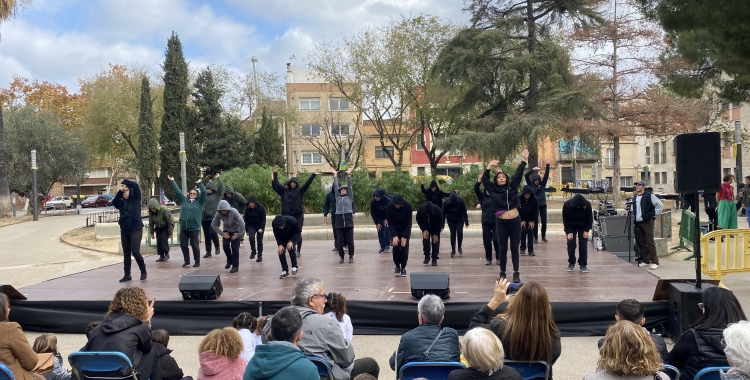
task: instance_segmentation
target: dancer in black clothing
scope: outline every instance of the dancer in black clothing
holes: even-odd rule
[[[377,188],[373,194],[373,198],[370,204],[370,214],[378,232],[378,238],[380,246],[379,253],[387,252],[391,250],[391,237],[387,222],[386,221],[386,212],[387,206],[391,201],[391,199],[382,188]]]
[[[294,243],[301,232],[301,230],[295,218],[291,216],[276,215],[272,223],[272,227],[277,246],[277,251],[282,268],[281,279],[288,277],[289,273],[289,269],[285,253],[289,252],[292,268],[292,274],[295,275],[298,273],[297,258],[295,254],[295,248]]]
[[[294,217],[301,231],[304,224],[304,212],[302,199],[305,193],[316,176],[320,174],[320,170],[318,170],[310,176],[304,185],[300,186],[296,175],[288,180],[288,187],[281,185],[278,180],[278,173],[279,166],[274,166],[272,184],[274,191],[281,197],[281,215],[286,215]],[[295,244],[297,257],[301,257],[301,250],[302,238],[300,233],[296,238]]]
[[[535,242],[538,242],[538,236],[539,224],[541,224],[541,234],[543,242],[547,242],[546,236],[547,222],[547,211],[546,196],[545,192],[547,183],[549,176],[551,158],[547,158],[546,162],[544,175],[542,178],[538,173],[540,167],[534,167],[533,169],[526,173],[525,177],[527,185],[530,186],[537,201],[539,209],[539,220],[535,221],[533,232]]]
[[[251,195],[248,197],[247,206],[244,216],[245,226],[246,232],[249,238],[249,242],[251,247],[251,260],[257,257],[256,262],[262,262],[263,244],[263,239],[266,222],[266,211],[263,205],[259,203],[255,195]],[[257,252],[256,249],[256,240],[257,242]]]
[[[442,207],[443,199],[451,195],[439,189],[438,184],[436,180],[432,180],[430,184],[429,189],[425,189],[423,180],[420,180],[420,185],[421,191],[425,194],[427,202],[431,202],[439,207]]]
[[[522,154],[523,159],[510,181],[506,173],[497,172],[492,182],[489,177],[491,169],[498,164],[499,160],[493,160],[482,175],[482,182],[485,188],[489,191],[496,217],[495,238],[499,240],[500,254],[501,278],[506,278],[506,269],[508,245],[510,239],[511,258],[514,272],[513,277],[513,282],[517,283],[521,282],[519,268],[519,247],[521,231],[521,224],[518,210],[519,204],[518,187],[521,182],[529,153],[526,149]]]
[[[591,203],[581,194],[577,194],[563,204],[562,215],[564,229],[567,239],[567,245],[569,264],[567,271],[570,272],[574,271],[576,260],[576,242],[578,242],[579,254],[578,262],[583,273],[589,273],[587,266],[587,247],[589,232],[593,225],[593,215]]]
[[[428,201],[419,208],[416,214],[416,219],[419,227],[422,232],[423,246],[423,250],[425,257],[423,263],[428,264],[432,259],[432,266],[437,266],[437,261],[439,258],[440,234],[444,227],[445,220],[439,207]]]
[[[219,238],[217,232],[210,226],[217,212],[218,204],[224,195],[224,185],[220,177],[220,173],[216,173],[214,177],[217,181],[218,188],[214,186],[214,182],[210,181],[206,185],[206,201],[203,207],[201,225],[204,235],[206,254],[202,257],[207,258],[211,258],[212,245],[215,249],[215,254],[220,255],[219,242]]]
[[[493,231],[495,227],[495,211],[492,206],[492,202],[489,196],[489,192],[486,190],[482,191],[481,186],[481,180],[484,173],[484,169],[480,174],[474,187],[475,194],[477,197],[477,203],[476,208],[481,209],[482,211],[481,221],[482,225],[482,237],[486,260],[485,265],[491,265],[493,256],[492,253],[493,245],[494,248],[497,265],[500,265],[500,258],[499,253],[498,240],[493,238]]]
[[[411,204],[405,200],[401,194],[395,194],[392,198],[391,202],[386,206],[386,223],[392,237],[392,250],[393,260],[396,266],[394,272],[394,276],[406,277],[406,272],[405,268],[407,264],[409,252],[409,243],[413,221],[412,210]]]
[[[447,222],[450,231],[451,257],[454,257],[456,253],[456,244],[457,242],[459,255],[463,254],[462,248],[463,234],[463,228],[469,226],[469,222],[467,210],[464,200],[458,196],[458,190],[455,190],[444,203],[442,209],[443,215]]]
[[[124,263],[124,277],[118,281],[123,282],[131,281],[131,254],[135,259],[141,272],[140,280],[143,281],[147,279],[147,275],[145,262],[140,252],[140,248],[143,231],[143,225],[141,215],[141,192],[139,186],[136,182],[125,179],[122,182],[122,186],[112,201],[114,207],[119,210],[120,214],[118,222],[121,232],[121,243],[123,251]]]
[[[519,210],[521,221],[521,233],[520,254],[524,255],[527,248],[528,247],[529,256],[535,256],[534,249],[534,242],[533,233],[538,219],[539,209],[536,198],[532,189],[529,185],[523,187]]]
[[[332,185],[331,191],[327,193],[326,198],[324,202],[323,210],[324,222],[327,222],[328,216],[330,212],[331,218],[331,223],[333,235],[334,245],[333,251],[338,252],[338,245],[337,230],[335,226],[336,200],[336,195]]]

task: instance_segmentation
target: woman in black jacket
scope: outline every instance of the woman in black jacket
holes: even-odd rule
[[[467,209],[464,200],[460,198],[456,189],[456,192],[450,194],[448,198],[443,205],[443,215],[447,222],[450,231],[451,257],[454,257],[456,253],[456,244],[457,242],[459,255],[463,254],[462,248],[463,234],[463,228],[469,226],[469,223]]]
[[[281,215],[288,215],[295,218],[300,229],[302,229],[304,224],[304,219],[303,196],[317,175],[321,172],[318,170],[309,177],[305,184],[300,187],[296,176],[289,179],[286,186],[279,183],[277,174],[279,166],[275,166],[272,175],[273,178],[272,183],[273,190],[281,197]],[[301,250],[302,238],[300,233],[295,244],[297,257],[301,256]]]
[[[521,235],[520,254],[523,255],[527,247],[530,256],[535,256],[533,245],[534,243],[534,231],[538,217],[539,211],[539,207],[534,192],[530,186],[526,185],[523,189],[521,197],[519,210],[521,221],[521,227],[522,231]]]
[[[251,249],[251,260],[256,257],[256,235],[257,237],[257,257],[256,262],[262,262],[263,244],[263,235],[265,230],[266,220],[266,211],[263,205],[259,203],[255,195],[249,195],[247,202],[247,207],[245,210],[244,219],[247,237],[248,236]]]
[[[99,325],[88,334],[88,341],[81,351],[116,352],[121,352],[129,358],[138,376],[138,380],[161,380],[158,358],[152,344],[150,322],[154,313],[153,302],[149,302],[143,289],[136,287],[124,287],[118,290],[109,306],[108,312]]]
[[[494,246],[495,256],[497,265],[500,265],[500,258],[499,253],[498,240],[493,238],[493,233],[495,226],[495,211],[492,206],[492,203],[487,190],[481,190],[481,182],[484,170],[480,173],[474,188],[474,190],[477,197],[477,203],[476,207],[482,210],[481,220],[483,245],[484,246],[486,259],[485,265],[491,265],[493,256],[492,253],[493,246]]]
[[[136,182],[124,179],[121,187],[115,196],[112,202],[113,206],[120,211],[120,216],[118,222],[121,232],[121,241],[124,259],[124,277],[118,281],[122,282],[132,281],[131,272],[131,254],[135,259],[141,272],[140,278],[141,282],[147,279],[147,275],[145,262],[140,252],[140,248],[143,230],[143,224],[141,216],[141,192],[139,186]]]
[[[498,241],[500,253],[501,278],[506,278],[506,269],[508,245],[508,240],[510,240],[511,257],[514,271],[513,282],[517,283],[521,282],[519,270],[519,246],[521,235],[521,223],[518,208],[520,204],[518,190],[529,153],[527,149],[522,154],[523,160],[518,167],[512,178],[508,178],[507,174],[499,171],[495,176],[493,181],[490,181],[489,175],[492,168],[498,164],[499,160],[493,160],[482,175],[482,182],[485,189],[489,191],[495,213],[495,237]]]
[[[406,201],[401,194],[395,194],[392,198],[391,202],[386,206],[386,220],[392,239],[392,255],[395,266],[394,276],[406,277],[406,272],[405,268],[407,264],[409,252],[409,243],[413,220],[412,207],[410,203]]]
[[[442,207],[443,199],[449,196],[449,193],[444,192],[439,188],[436,180],[432,180],[429,186],[429,189],[425,189],[423,179],[420,182],[420,189],[425,195],[427,202],[431,202],[439,207]]]

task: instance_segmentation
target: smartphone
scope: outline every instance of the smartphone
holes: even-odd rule
[[[506,293],[508,295],[513,295],[517,293],[519,289],[523,286],[524,283],[510,283],[508,287]]]

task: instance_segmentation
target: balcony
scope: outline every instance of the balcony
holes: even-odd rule
[[[582,152],[578,151],[575,156],[577,161],[596,161],[598,158],[596,152]],[[557,161],[564,162],[568,162],[572,161],[573,157],[573,152],[568,152],[564,153],[562,152],[558,152],[558,156]]]

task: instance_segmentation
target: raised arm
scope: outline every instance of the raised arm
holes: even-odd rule
[[[550,161],[551,161],[548,157],[545,167],[545,173],[543,177],[542,176],[541,185],[544,189],[545,188],[548,180],[549,179]]]
[[[354,201],[353,192],[352,179],[350,174],[348,173],[347,179],[348,191],[348,196],[352,201],[352,202]]]
[[[170,183],[177,199],[175,200],[177,201],[181,204],[182,204],[187,201],[187,200],[185,196],[180,189],[174,180],[175,179],[170,176],[169,177]]]
[[[272,175],[272,187],[275,192],[279,195],[283,195],[285,188],[280,184],[278,180],[278,176],[276,171],[274,171]]]
[[[215,178],[217,179],[217,191],[220,197],[224,194],[224,185],[222,180],[218,172]]]
[[[524,170],[527,164],[524,160],[519,165],[516,171],[512,177],[511,181],[509,186],[514,189],[518,187],[520,185]]]
[[[198,203],[202,205],[205,204],[207,196],[207,191],[205,187],[201,181],[199,180],[198,184],[199,192],[200,190],[198,197]]]
[[[494,188],[494,184],[491,182],[490,177],[490,173],[492,168],[496,165],[498,161],[494,159],[490,164],[483,172],[481,177],[481,181],[485,189],[485,190],[490,191]]]
[[[527,185],[528,184],[532,184],[531,174],[534,173],[534,170],[530,170],[526,172],[524,176]]]
[[[121,182],[125,185],[130,188],[130,196],[133,197],[139,204],[141,201],[141,191],[139,186],[137,182],[126,179],[125,179]]]
[[[316,173],[311,174],[307,181],[305,183],[301,188],[300,194],[303,196],[319,172],[319,171],[314,172]]]

